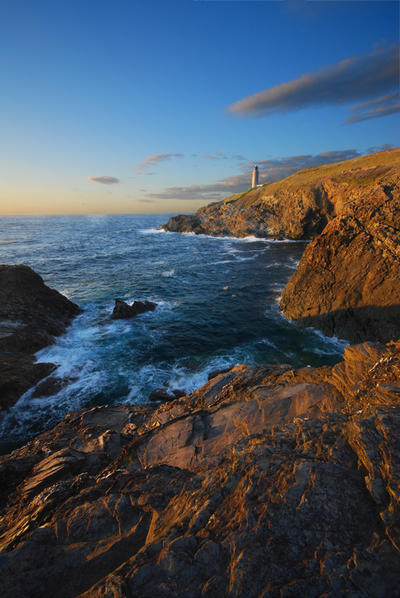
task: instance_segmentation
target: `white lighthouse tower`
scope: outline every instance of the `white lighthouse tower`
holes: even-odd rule
[[[252,187],[253,189],[257,187],[258,186],[259,176],[258,166],[256,165],[253,170],[252,177]]]

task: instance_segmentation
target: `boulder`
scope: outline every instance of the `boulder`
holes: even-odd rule
[[[152,311],[156,309],[157,304],[149,301],[135,301],[130,305],[124,301],[120,299],[115,299],[115,304],[111,319],[125,319],[135,317],[140,314],[148,311]]]

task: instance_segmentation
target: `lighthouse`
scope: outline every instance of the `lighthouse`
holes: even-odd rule
[[[252,177],[252,187],[253,189],[257,187],[259,178],[258,166],[256,165],[253,170]]]

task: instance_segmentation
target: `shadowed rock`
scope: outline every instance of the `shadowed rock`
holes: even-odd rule
[[[35,364],[33,354],[54,341],[53,337],[62,334],[73,318],[81,312],[80,308],[58,292],[46,286],[41,277],[30,268],[22,265],[16,266],[0,265],[0,409],[10,407],[27,390],[52,371],[56,366],[43,363]]]
[[[115,306],[111,318],[114,319],[125,319],[135,317],[140,314],[149,311],[154,311],[158,304],[148,301],[135,301],[130,305],[120,299],[115,299]]]
[[[170,401],[174,399],[179,398],[185,395],[185,391],[178,389],[171,389],[166,386],[157,388],[152,391],[149,396],[149,401]]]

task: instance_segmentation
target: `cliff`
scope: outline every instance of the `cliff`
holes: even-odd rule
[[[343,362],[335,366],[293,371],[287,366],[240,366],[213,379],[195,393],[159,407],[120,405],[98,407],[68,415],[63,422],[20,449],[0,459],[0,593],[3,598],[86,597],[186,598],[323,596],[380,597],[398,595],[400,579],[399,475],[400,469],[400,342],[386,346],[368,344],[347,348]]]
[[[0,265],[0,409],[7,408],[17,401],[23,393],[52,371],[55,366],[45,363],[35,364],[34,353],[53,342],[54,337],[63,333],[70,322],[81,311],[79,307],[58,292],[47,287],[40,276],[30,268],[22,265],[16,266]]]
[[[254,235],[260,237],[286,237],[296,239],[309,239],[319,234],[329,221],[348,209],[349,203],[357,201],[377,188],[385,195],[387,187],[387,181],[400,171],[400,150],[390,150],[335,164],[302,170],[280,181],[267,184],[263,186],[209,205],[199,209],[195,215],[181,215],[170,218],[163,228],[168,231],[177,232],[192,232],[213,235],[231,235],[239,237]]]
[[[353,194],[349,188],[346,202],[342,206],[339,215],[328,223],[321,234],[307,246],[297,270],[284,290],[281,301],[281,308],[286,316],[295,320],[301,325],[318,327],[328,334],[343,337],[353,342],[369,339],[385,341],[400,337],[400,171],[397,161],[400,152],[389,152],[394,159],[392,168],[374,182],[362,183],[358,177],[350,184],[356,187],[357,192]]]

